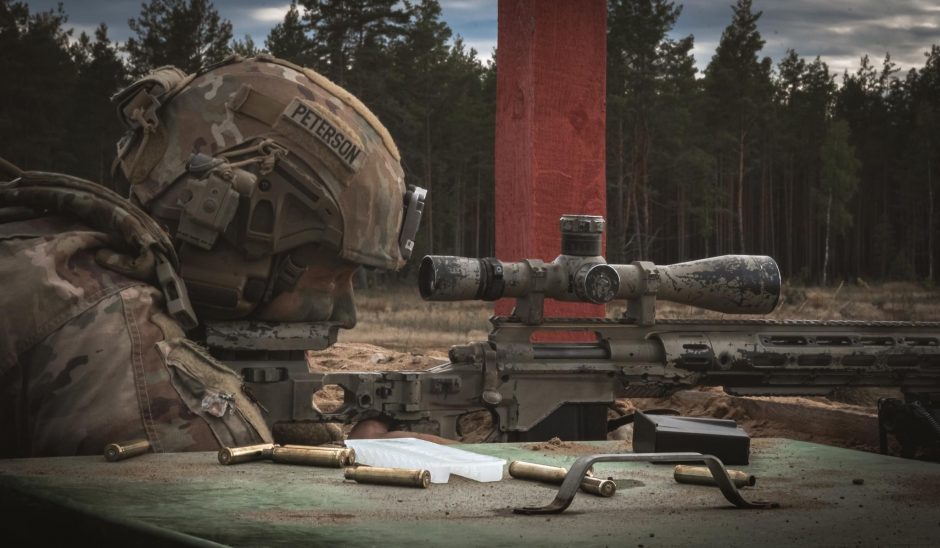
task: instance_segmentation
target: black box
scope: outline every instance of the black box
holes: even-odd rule
[[[695,452],[717,456],[724,464],[735,465],[746,465],[749,461],[750,436],[737,426],[735,420],[659,415],[647,415],[637,410],[634,422],[633,451],[637,453],[668,452]]]

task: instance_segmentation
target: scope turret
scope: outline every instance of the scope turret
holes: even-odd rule
[[[628,313],[642,323],[652,323],[653,305],[656,298],[730,314],[763,314],[771,312],[778,302],[781,285],[780,271],[774,260],[768,256],[728,255],[663,266],[638,260],[630,264],[608,264],[600,254],[604,221],[602,217],[565,215],[561,219],[563,253],[550,263],[532,259],[515,262],[504,262],[494,258],[473,258],[450,256],[425,256],[419,268],[419,288],[423,299],[433,301],[480,300],[490,301],[508,297],[527,299],[531,296],[604,304],[620,298],[629,301]]]

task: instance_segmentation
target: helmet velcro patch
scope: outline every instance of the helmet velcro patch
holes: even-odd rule
[[[286,108],[281,115],[302,128],[309,134],[315,138],[340,159],[342,164],[353,171],[357,171],[363,160],[363,147],[361,142],[353,131],[342,121],[330,114],[324,109],[318,105],[295,98]]]

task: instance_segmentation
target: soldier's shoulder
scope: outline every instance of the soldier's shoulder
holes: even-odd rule
[[[88,231],[89,227],[80,221],[66,216],[39,211],[29,208],[15,207],[0,207],[0,241],[15,239],[21,239],[51,237],[73,231]]]
[[[80,221],[59,215],[36,214],[31,216],[21,215],[14,219],[7,217],[5,222],[0,222],[0,279],[4,279],[4,290],[0,292],[0,307],[5,313],[0,319],[0,346],[8,350],[0,355],[0,361],[5,362],[12,360],[67,323],[125,288],[147,284],[100,266],[95,255],[113,245],[114,237],[90,228]]]

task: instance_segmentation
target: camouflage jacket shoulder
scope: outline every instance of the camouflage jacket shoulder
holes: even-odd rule
[[[0,414],[15,427],[5,430],[0,449],[7,456],[31,456],[99,453],[104,443],[135,437],[147,437],[155,451],[209,450],[219,446],[270,441],[271,436],[258,408],[241,392],[241,379],[186,340],[183,330],[165,313],[162,295],[145,276],[133,277],[110,265],[109,257],[126,256],[127,244],[122,234],[96,229],[66,215],[31,212],[28,208],[11,207],[8,199],[0,201],[0,278],[7,281],[0,295],[0,363],[0,394],[4,402]],[[4,416],[17,407],[29,412]]]
[[[113,237],[60,216],[36,216],[28,219],[22,212],[14,222],[2,222],[7,210],[0,209],[0,278],[7,280],[0,302],[7,313],[0,316],[0,368],[4,369],[16,363],[18,356],[28,351],[67,322],[94,307],[100,301],[128,287],[145,284],[103,267],[95,261],[95,252],[113,245]]]

